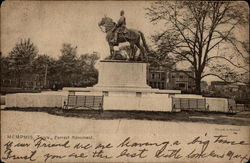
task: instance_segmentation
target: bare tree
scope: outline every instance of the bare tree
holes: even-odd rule
[[[248,23],[248,12],[247,14],[248,6],[245,2],[225,2],[215,1],[211,2],[205,1],[156,1],[147,9],[147,15],[152,23],[159,23],[164,26],[164,30],[159,32],[152,37],[157,46],[157,52],[163,55],[173,56],[176,61],[186,61],[193,67],[195,74],[194,78],[196,85],[196,92],[201,94],[201,89],[200,85],[203,78],[210,75],[216,76],[221,79],[226,80],[229,74],[222,75],[223,72],[229,72],[235,70],[228,65],[241,69],[245,72],[249,70],[248,65],[236,64],[233,59],[241,57],[247,58],[250,53],[244,53],[240,47],[240,42],[235,35],[235,33],[239,26],[243,26]],[[210,70],[216,70],[213,61],[220,61],[221,68],[226,70],[219,73]],[[219,46],[224,49],[218,49]],[[227,63],[222,65],[222,63]]]

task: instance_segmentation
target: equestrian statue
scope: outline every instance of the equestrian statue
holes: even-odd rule
[[[129,42],[131,50],[131,56],[129,56],[130,61],[131,60],[135,60],[136,50],[135,46],[137,46],[140,50],[140,56],[141,60],[147,60],[147,52],[149,51],[146,42],[144,35],[141,31],[133,29],[127,29],[126,26],[126,20],[123,9],[120,13],[120,18],[117,23],[113,22],[113,20],[105,15],[98,24],[101,30],[106,33],[106,39],[109,45],[110,49],[110,57],[111,61],[115,57],[114,46],[118,46],[120,42],[121,43],[125,42]],[[140,40],[142,40],[143,46],[140,44]],[[103,31],[102,26],[106,29]]]

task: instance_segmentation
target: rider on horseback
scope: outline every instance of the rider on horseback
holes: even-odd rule
[[[125,28],[126,30],[126,19],[124,15],[124,11],[122,9],[120,13],[120,18],[117,23],[113,30],[111,31],[114,32],[114,37],[112,41],[115,43],[117,43],[118,33],[126,33]]]
[[[114,22],[113,22],[112,18],[105,16],[102,18],[100,22],[98,22],[98,26],[99,26],[101,30],[106,33],[106,39],[109,45],[110,49],[110,56],[112,60],[114,57],[114,46],[118,46],[119,44],[120,43],[129,42],[131,50],[131,59],[135,60],[135,56],[136,54],[134,46],[135,48],[135,46],[139,48],[140,50],[140,59],[147,58],[148,47],[146,43],[146,41],[144,35],[141,31],[133,29],[127,29],[126,26],[126,20],[124,16],[124,11],[121,11],[121,16],[117,24]],[[104,30],[100,27],[104,27],[105,29],[105,31],[103,31]],[[122,33],[121,38],[119,34],[119,33]],[[141,46],[140,41],[142,41],[142,45]]]

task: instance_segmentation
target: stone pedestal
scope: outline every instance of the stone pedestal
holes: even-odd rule
[[[100,61],[98,84],[93,87],[100,87],[121,88],[135,88],[150,89],[146,82],[147,68],[147,63],[137,62],[116,61]]]
[[[99,71],[98,84],[92,87],[82,88],[65,87],[62,89],[66,91],[81,92],[103,92],[103,91],[107,92],[112,92],[133,93],[133,94],[136,92],[144,94],[148,93],[169,94],[178,94],[182,92],[179,90],[165,90],[153,89],[149,86],[147,84],[147,63],[141,62],[135,62],[121,61],[115,60],[113,61],[100,61],[100,65],[98,71]]]

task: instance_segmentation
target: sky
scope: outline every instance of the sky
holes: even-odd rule
[[[119,18],[120,9],[124,9],[127,23],[127,27],[140,30],[144,33],[147,39],[158,29],[150,23],[148,19],[145,19],[145,12],[144,8],[149,7],[151,2],[118,2],[120,1],[112,2],[107,1],[105,2],[101,2],[93,1],[95,2],[71,1],[39,1],[41,2],[30,1],[22,2],[24,1],[8,2],[5,1],[2,5],[1,14],[1,47],[3,55],[7,55],[15,45],[21,38],[30,38],[33,43],[37,46],[40,54],[46,54],[55,57],[59,56],[61,47],[63,43],[70,43],[74,46],[78,47],[78,54],[90,53],[94,51],[99,52],[102,59],[109,55],[109,47],[105,39],[106,34],[102,32],[98,26],[98,23],[105,14],[110,17],[116,22]]]

